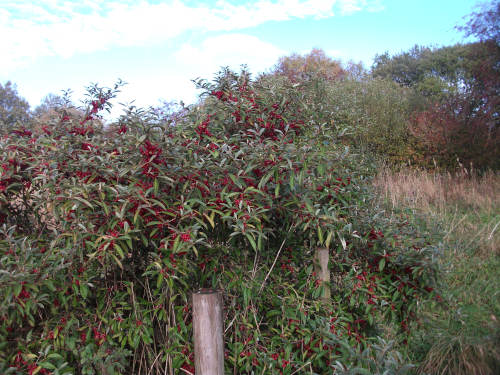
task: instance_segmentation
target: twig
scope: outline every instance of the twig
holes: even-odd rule
[[[286,239],[284,239],[275,258],[273,263],[265,278],[262,283],[260,288],[258,294],[259,295],[263,289],[266,282],[275,265],[277,260],[284,245]]]
[[[488,237],[488,240],[491,240],[493,235],[493,234],[499,225],[500,224],[500,220],[495,226]]]
[[[308,362],[296,370],[292,373],[290,374],[293,375],[297,373],[297,372],[301,370],[305,367],[311,363],[312,362]]]
[[[237,316],[235,315],[231,322],[229,324],[226,328],[224,332],[225,333],[227,332],[232,325],[236,319]]]
[[[254,280],[257,270],[257,263],[258,257],[258,253],[256,250],[254,258],[254,262],[252,272],[252,280]]]
[[[158,354],[154,360],[148,372],[148,375],[151,374],[152,371],[154,366],[158,359],[161,355],[162,354],[161,352],[159,353]]]

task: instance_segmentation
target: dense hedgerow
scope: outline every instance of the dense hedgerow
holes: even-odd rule
[[[226,369],[232,373],[292,374],[301,372],[327,374],[343,366],[364,365],[356,353],[369,349],[386,324],[393,324],[393,337],[402,340],[411,328],[417,301],[432,294],[433,272],[432,249],[405,220],[387,223],[371,204],[371,193],[365,182],[369,172],[360,155],[353,155],[338,141],[340,135],[313,116],[307,104],[308,86],[253,82],[246,73],[221,72],[214,83],[199,82],[204,91],[200,105],[187,111],[175,125],[155,120],[145,112],[127,113],[114,126],[102,127],[97,114],[107,108],[119,87],[109,90],[91,87],[87,113],[81,117],[65,110],[35,131],[20,127],[1,139],[0,231],[0,373],[56,374],[193,373],[190,293],[199,288],[219,288],[224,291]],[[330,249],[331,303],[320,302],[321,287],[314,273],[313,254],[317,246]],[[397,360],[390,366],[404,368]]]

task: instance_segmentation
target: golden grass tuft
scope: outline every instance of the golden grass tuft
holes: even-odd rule
[[[496,371],[492,362],[491,358],[497,358],[500,354],[498,348],[495,347],[495,343],[487,345],[480,343],[471,344],[462,339],[459,335],[458,337],[449,337],[438,339],[428,354],[427,358],[418,370],[418,374],[426,374],[445,375],[449,374],[458,375],[467,375],[471,374],[478,375],[495,375]]]

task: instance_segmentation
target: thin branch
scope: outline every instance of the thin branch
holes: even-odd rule
[[[285,243],[286,239],[287,238],[285,238],[282,243],[277,254],[271,267],[262,283],[258,293],[257,295],[260,295],[261,291],[262,291],[267,280],[275,265],[278,258]]]

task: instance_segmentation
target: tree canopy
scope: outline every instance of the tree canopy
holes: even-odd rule
[[[7,127],[11,127],[19,122],[22,123],[29,121],[30,117],[30,107],[28,102],[18,94],[16,86],[12,82],[8,81],[3,86],[0,82],[0,127],[4,128]]]
[[[332,59],[321,49],[313,48],[310,53],[302,55],[295,53],[289,56],[281,57],[274,68],[274,73],[283,74],[293,81],[308,79],[315,75],[327,80],[333,80],[345,77],[346,73],[342,67],[340,61]]]
[[[474,12],[467,16],[467,21],[465,25],[457,26],[457,30],[464,32],[466,37],[474,36],[483,42],[488,41],[495,41],[497,45],[500,45],[500,1],[495,0],[488,3],[483,3],[478,6],[478,11]]]

